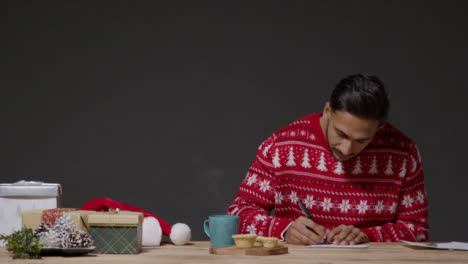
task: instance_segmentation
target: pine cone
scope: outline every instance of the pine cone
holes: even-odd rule
[[[73,222],[72,217],[68,215],[64,215],[57,220],[55,224],[54,229],[60,236],[62,239],[66,236],[65,235],[77,229]]]
[[[82,246],[86,248],[88,248],[94,246],[94,241],[91,236],[87,233],[83,231],[83,234],[81,235],[82,239]]]
[[[71,216],[69,215],[65,215],[57,219],[54,227],[52,229],[56,233],[60,240],[60,246],[64,248],[75,248],[92,247],[95,241],[84,231],[78,229],[75,225]]]
[[[54,229],[51,229],[47,232],[43,232],[39,239],[40,243],[42,243],[44,247],[60,247],[62,242],[62,240],[60,236]]]
[[[59,232],[65,231],[77,229],[72,218],[70,215],[64,215],[58,219],[55,224],[54,229]]]
[[[81,230],[73,230],[73,231],[66,233],[65,234],[62,240],[62,247],[67,248],[81,248],[86,247],[84,248],[92,247],[94,243],[94,240],[85,232]]]
[[[69,234],[75,230],[76,229],[72,219],[71,216],[67,215],[63,215],[63,216],[56,220],[54,228],[60,238],[60,246],[67,248],[69,248],[68,244],[69,244],[68,242],[64,242],[69,240]],[[67,244],[67,246],[64,246],[64,244]]]
[[[52,225],[48,222],[46,223],[42,221],[36,228],[34,232],[34,236],[35,235],[39,237],[40,237],[44,234],[48,232],[48,231],[52,229]]]

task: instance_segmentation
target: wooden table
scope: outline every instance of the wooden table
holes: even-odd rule
[[[468,263],[468,251],[455,251],[428,249],[417,249],[404,246],[400,243],[370,243],[370,247],[366,249],[339,249],[309,248],[305,246],[299,246],[286,244],[289,248],[289,254],[273,256],[240,256],[210,255],[208,252],[209,246],[209,242],[205,241],[199,242],[192,242],[191,245],[181,246],[174,246],[169,244],[165,244],[159,247],[149,248],[144,248],[143,252],[137,255],[113,255],[95,254],[73,257],[50,256],[37,260],[12,260],[11,255],[6,251],[5,247],[0,247],[0,263],[13,263],[17,264],[24,263],[63,263],[67,264],[78,263],[149,263],[153,264],[166,263],[251,263],[259,264],[282,263],[287,264],[292,263],[323,264],[346,263],[434,263],[442,264],[455,263]]]

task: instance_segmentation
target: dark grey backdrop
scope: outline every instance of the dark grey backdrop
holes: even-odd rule
[[[97,1],[2,1],[0,9],[1,25],[0,182],[12,182],[23,179],[62,183],[64,190],[64,206],[79,207],[89,199],[106,196],[148,209],[172,223],[183,221],[192,227],[194,240],[206,239],[200,226],[207,215],[225,212],[254,157],[258,145],[275,130],[308,113],[320,111],[334,84],[345,75],[362,72],[379,75],[389,88],[392,101],[391,122],[416,141],[422,153],[430,206],[431,240],[468,240],[466,198],[467,187],[466,140],[468,35],[467,2],[393,1],[185,1],[113,1],[109,2]]]

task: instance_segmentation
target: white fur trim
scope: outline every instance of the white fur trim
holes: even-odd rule
[[[156,218],[152,217],[147,217],[143,219],[142,230],[142,246],[159,246],[161,241],[162,235],[162,231],[159,222]]]
[[[191,237],[191,230],[189,226],[185,224],[181,223],[178,223],[172,226],[170,237],[171,241],[176,245],[183,245],[190,241]]]

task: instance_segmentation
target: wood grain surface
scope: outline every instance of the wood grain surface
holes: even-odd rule
[[[210,254],[225,255],[245,255],[260,256],[277,255],[284,254],[288,253],[288,247],[287,247],[283,245],[278,245],[277,247],[273,248],[263,248],[265,247],[258,248],[240,249],[235,246],[231,246],[214,248],[210,248],[209,250]]]
[[[400,243],[369,243],[371,247],[364,249],[345,249],[315,248],[279,243],[288,247],[289,253],[280,255],[262,256],[216,255],[209,253],[210,244],[207,240],[200,242],[193,242],[189,245],[181,246],[176,246],[169,244],[165,244],[159,247],[145,248],[139,255],[114,255],[94,254],[72,257],[51,256],[36,260],[12,260],[11,254],[6,251],[5,247],[0,247],[0,263],[26,264],[43,263],[71,264],[76,263],[98,263],[102,264],[111,263],[152,263],[170,263],[226,263],[230,264],[239,263],[265,264],[280,263],[288,264],[292,263],[323,264],[350,263],[354,264],[379,263],[435,263],[439,264],[468,263],[468,251],[454,251],[430,249],[415,249],[404,246]]]

